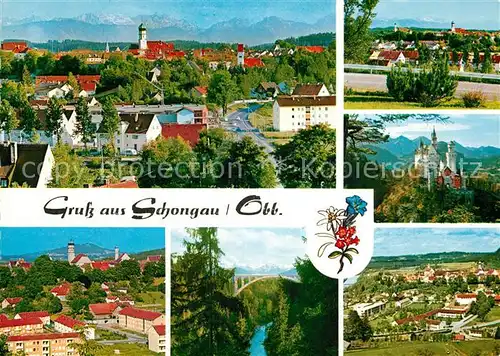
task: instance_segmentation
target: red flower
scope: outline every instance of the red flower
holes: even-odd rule
[[[337,240],[335,246],[340,249],[343,249],[346,245],[346,243],[342,240],[338,239],[340,240]]]
[[[337,237],[341,239],[345,239],[348,235],[349,231],[348,228],[342,226],[341,225],[336,233]]]

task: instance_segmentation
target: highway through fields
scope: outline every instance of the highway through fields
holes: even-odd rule
[[[386,81],[386,75],[380,74],[350,73],[344,73],[344,78],[345,86],[352,89],[357,90],[380,91],[387,92]],[[479,90],[486,96],[488,100],[496,101],[500,101],[500,84],[493,84],[469,82],[459,81],[455,96],[460,97],[467,92]]]

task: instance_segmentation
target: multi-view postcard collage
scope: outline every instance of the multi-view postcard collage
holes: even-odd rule
[[[489,0],[0,0],[0,356],[146,356],[151,355],[194,356],[500,356],[500,1]]]

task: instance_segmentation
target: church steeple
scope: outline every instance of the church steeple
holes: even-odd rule
[[[110,52],[109,44],[110,43],[106,42],[106,47],[105,52],[108,53]]]

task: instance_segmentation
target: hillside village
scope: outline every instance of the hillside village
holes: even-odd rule
[[[494,338],[497,326],[500,321],[500,297],[499,282],[500,270],[486,267],[482,262],[473,267],[469,264],[444,264],[433,266],[428,264],[423,268],[416,267],[391,270],[372,270],[364,273],[356,283],[345,290],[345,319],[353,320],[351,313],[355,313],[369,325],[370,330],[369,337],[375,344],[390,340],[392,342],[409,342],[413,341],[440,342],[444,341],[455,342],[486,340]],[[350,338],[348,348],[356,348],[360,346],[360,342]]]
[[[144,259],[138,260],[126,253],[120,253],[119,248],[115,246],[113,258],[94,260],[87,255],[76,251],[74,242],[70,241],[67,246],[67,261],[53,260],[47,256],[41,256],[32,262],[28,262],[23,259],[13,260],[0,267],[2,278],[0,285],[1,306],[0,323],[0,338],[12,353],[25,352],[31,355],[61,354],[68,355],[79,355],[87,345],[100,344],[111,349],[120,345],[132,342],[138,344],[137,353],[146,354],[147,349],[153,353],[164,353],[166,349],[165,332],[165,301],[164,288],[165,264],[164,255],[147,255]]]
[[[249,136],[270,155],[274,138],[289,138],[300,130],[320,124],[333,125],[333,109],[337,103],[334,94],[334,54],[331,48],[320,46],[297,46],[278,40],[273,48],[262,50],[248,48],[242,44],[180,51],[171,43],[158,40],[149,40],[147,28],[142,24],[138,27],[138,41],[123,49],[106,46],[103,51],[78,50],[54,53],[33,48],[25,41],[3,41],[0,52],[1,61],[2,103],[0,114],[0,149],[1,153],[0,186],[46,187],[50,184],[55,163],[53,151],[55,146],[64,145],[72,152],[79,152],[85,164],[100,157],[120,156],[123,166],[140,160],[143,148],[163,139],[180,139],[194,149],[202,133],[212,129],[221,128],[236,139]],[[135,174],[123,174],[110,180],[104,177],[94,185],[108,187],[137,186]],[[31,163],[24,171],[32,169],[32,174],[19,174],[26,162]]]

